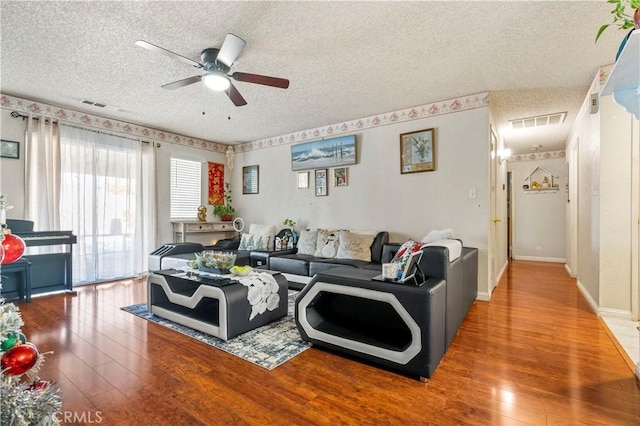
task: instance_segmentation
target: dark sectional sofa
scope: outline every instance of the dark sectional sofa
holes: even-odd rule
[[[267,269],[279,271],[288,275],[289,282],[291,288],[300,289],[308,282],[310,278],[321,272],[337,267],[344,266],[348,266],[361,269],[367,269],[380,271],[383,260],[383,254],[384,248],[389,242],[389,233],[385,231],[377,233],[371,246],[371,261],[369,262],[363,260],[351,259],[327,258],[318,257],[310,255],[299,254],[296,252],[274,252],[269,254],[262,266]]]

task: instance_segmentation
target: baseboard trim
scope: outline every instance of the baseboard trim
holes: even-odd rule
[[[487,292],[478,292],[477,295],[476,300],[485,301],[490,301],[490,294]]]
[[[604,316],[608,317],[617,318],[630,321],[632,320],[632,315],[631,311],[616,309],[599,307],[597,310],[597,314],[600,316]]]
[[[640,381],[640,362],[636,364],[635,373],[637,382],[638,381]]]
[[[565,268],[570,277],[574,278],[577,277],[573,274],[571,269],[567,263],[566,262],[564,266]]]
[[[590,306],[594,314],[598,314],[598,305],[588,292],[586,289],[582,284],[579,279],[576,279],[576,284],[579,290]]]
[[[566,259],[564,258],[542,257],[528,256],[513,256],[513,259],[518,260],[533,261],[542,262],[563,263],[567,264],[566,263]]]
[[[507,259],[497,277],[497,281],[496,281],[494,289],[495,289],[500,281],[503,275],[507,269],[509,263],[508,259]]]
[[[614,333],[610,330],[608,326],[602,317],[598,315],[597,319],[603,329],[618,351],[627,365],[630,369],[632,373],[638,374],[638,370],[636,365],[624,348],[619,342]]]

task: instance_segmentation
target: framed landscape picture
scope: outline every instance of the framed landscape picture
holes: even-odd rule
[[[291,146],[292,171],[320,168],[321,167],[335,167],[356,164],[356,140],[355,135],[351,135],[335,138],[303,143]]]
[[[400,137],[400,150],[401,174],[418,172],[435,171],[435,149],[434,128],[401,134]]]

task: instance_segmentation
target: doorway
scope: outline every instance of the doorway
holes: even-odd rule
[[[512,260],[512,245],[513,225],[512,220],[513,216],[512,211],[513,207],[512,180],[512,172],[508,170],[507,175],[507,225],[507,256],[508,260]]]

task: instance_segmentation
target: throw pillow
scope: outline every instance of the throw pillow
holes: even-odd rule
[[[313,256],[316,250],[318,230],[303,230],[300,234],[297,244],[298,254],[309,255]]]
[[[348,259],[361,260],[369,262],[371,261],[371,246],[376,235],[357,234],[347,231],[340,231],[339,234],[339,246],[338,246],[336,258],[341,259]]]
[[[242,234],[240,244],[237,250],[258,250],[265,251],[269,250],[270,237],[269,235],[251,234],[246,234]]]
[[[427,234],[421,241],[424,243],[429,243],[440,240],[445,239],[455,239],[455,233],[453,229],[442,229],[440,230],[433,230],[427,233]]]
[[[334,231],[330,231],[319,229],[317,236],[316,249],[313,255],[317,257],[330,258],[335,258],[337,250],[339,243],[339,236],[338,232]]]
[[[411,254],[418,251],[423,247],[423,243],[419,242],[410,239],[403,244],[395,255],[391,262],[392,263],[397,263],[400,270],[404,269],[405,266],[408,259]]]

